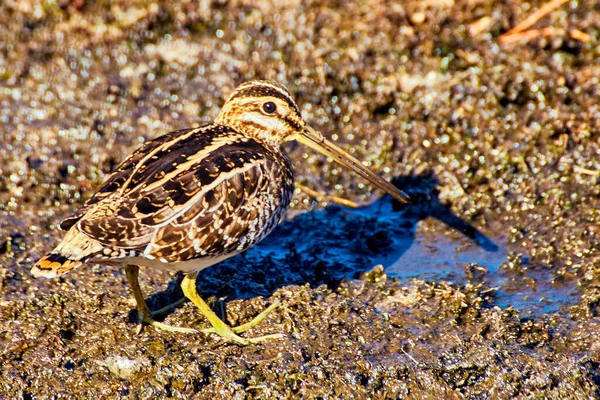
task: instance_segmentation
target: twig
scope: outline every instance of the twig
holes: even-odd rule
[[[572,39],[580,41],[580,42],[589,43],[592,41],[592,37],[588,34],[582,31],[575,29],[570,31],[569,30],[569,34]]]
[[[316,199],[320,199],[322,198],[328,201],[339,204],[349,207],[354,208],[358,208],[359,206],[358,204],[350,200],[342,198],[337,196],[327,195],[322,194],[299,183],[296,183],[296,187],[303,192],[312,197]]]
[[[593,170],[587,169],[576,165],[572,167],[575,173],[579,173],[581,174],[593,176],[600,177],[600,171],[598,170]]]
[[[540,37],[546,37],[553,36],[557,32],[556,28],[548,27],[547,28],[537,29],[533,29],[522,32],[518,32],[510,35],[505,34],[498,38],[501,44],[509,44],[521,41],[529,40],[534,39]]]
[[[493,22],[492,18],[488,16],[485,16],[470,24],[469,23],[468,30],[470,35],[472,36],[476,36],[485,31],[488,31]]]
[[[500,37],[505,36],[509,36],[526,30],[532,26],[542,18],[546,15],[562,5],[569,0],[552,0],[541,7],[535,12]]]

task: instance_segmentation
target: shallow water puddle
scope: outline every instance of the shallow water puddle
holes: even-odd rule
[[[416,233],[416,237],[395,239],[399,248],[408,249],[398,258],[387,256],[377,257],[373,260],[384,265],[387,274],[403,280],[410,278],[426,280],[442,280],[459,285],[463,285],[470,281],[475,284],[483,282],[485,287],[496,289],[495,303],[503,308],[511,306],[526,313],[538,314],[558,311],[560,306],[571,304],[577,301],[580,294],[575,284],[570,282],[554,282],[554,278],[550,269],[536,268],[527,264],[526,256],[517,273],[507,269],[509,250],[501,237],[495,240],[499,248],[493,252],[487,251],[468,239],[454,240],[446,236],[437,234],[434,236]]]
[[[529,264],[527,255],[513,256],[504,236],[486,237],[471,226],[476,239],[472,239],[456,230],[450,234],[422,232],[418,227],[421,222],[410,223],[402,212],[394,212],[390,201],[384,199],[364,208],[343,211],[361,218],[377,219],[381,225],[390,231],[392,244],[379,255],[370,257],[372,265],[383,264],[388,275],[403,280],[414,278],[424,280],[446,281],[458,285],[484,283],[483,288],[491,288],[494,292],[495,304],[503,308],[511,306],[522,312],[536,314],[558,312],[561,306],[574,304],[581,295],[575,281],[562,281],[555,279],[551,269]],[[463,228],[469,224],[452,215],[450,219]],[[516,257],[519,261],[517,268],[511,269],[511,261]],[[390,219],[399,221],[390,227]]]
[[[419,217],[410,211],[394,211],[390,200],[385,198],[366,207],[351,209],[336,206],[303,214],[283,223],[261,243],[246,253],[246,260],[259,266],[267,259],[275,262],[280,285],[309,283],[314,287],[326,282],[336,288],[343,278],[353,280],[379,264],[383,265],[387,274],[404,282],[414,279],[430,281],[444,281],[460,286],[470,283],[483,284],[482,291],[487,291],[493,299],[493,304],[503,308],[512,307],[526,314],[558,313],[560,306],[574,304],[581,295],[575,281],[562,281],[555,279],[552,269],[529,264],[527,255],[515,255],[503,236],[487,237],[456,216],[442,216],[437,212]],[[430,230],[430,218],[444,220],[450,228]],[[468,232],[474,239],[459,231]]]
[[[424,280],[442,280],[462,286],[469,281],[474,284],[484,283],[484,288],[495,289],[495,303],[503,308],[511,306],[525,313],[539,314],[559,311],[559,307],[575,303],[581,295],[575,281],[562,281],[555,279],[550,268],[538,267],[529,264],[527,255],[513,256],[504,236],[487,237],[470,227],[475,234],[476,239],[471,239],[457,231],[448,234],[421,232],[418,221],[411,230],[398,231],[392,236],[393,244],[390,251],[372,258],[373,264],[382,264],[387,274],[402,280],[413,278]],[[405,218],[399,213],[394,213],[390,202],[382,201],[362,209],[349,212],[377,218]],[[511,262],[516,256],[519,261],[518,268],[510,269]],[[451,217],[463,228],[469,224],[455,217]],[[398,224],[407,227],[406,223]]]

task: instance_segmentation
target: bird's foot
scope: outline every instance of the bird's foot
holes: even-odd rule
[[[230,327],[224,324],[205,329],[201,331],[206,334],[215,333],[225,339],[233,341],[241,345],[245,345],[257,343],[272,339],[278,339],[285,336],[282,334],[273,334],[252,338],[243,338],[237,335],[237,334],[245,332],[259,324],[271,311],[280,306],[280,301],[276,301],[257,316],[247,323],[234,327]]]
[[[158,312],[150,313],[143,312],[138,311],[140,321],[137,333],[140,334],[142,331],[144,326],[148,325],[158,329],[171,332],[186,333],[198,333],[198,330],[192,328],[188,328],[180,327],[173,326],[159,322],[153,319],[152,316],[160,313]],[[162,309],[157,311],[164,311]]]

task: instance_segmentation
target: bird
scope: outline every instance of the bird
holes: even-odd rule
[[[278,225],[291,201],[294,190],[293,167],[281,144],[295,140],[323,154],[355,172],[402,203],[410,202],[409,196],[375,173],[307,124],[291,94],[283,85],[271,81],[255,80],[240,84],[231,94],[212,123],[196,128],[177,130],[149,140],[124,160],[88,201],[71,216],[61,222],[60,227],[66,234],[56,248],[37,262],[30,271],[34,277],[56,278],[88,262],[123,268],[136,302],[140,329],[146,325],[172,332],[195,333],[196,329],[168,325],[155,320],[154,316],[163,311],[151,312],[146,302],[138,280],[139,267],[184,272],[181,287],[186,298],[196,305],[211,325],[204,333],[215,333],[225,340],[244,345],[281,337],[279,333],[251,338],[240,335],[260,323],[280,303],[276,301],[248,323],[232,328],[215,314],[197,292],[197,276],[200,271],[244,251],[258,243]]]

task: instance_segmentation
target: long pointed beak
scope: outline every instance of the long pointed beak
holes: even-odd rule
[[[338,147],[328,140],[320,133],[307,125],[303,132],[295,138],[296,140],[305,145],[332,159],[355,172],[370,182],[374,185],[392,196],[401,202],[406,203],[410,202],[410,197],[405,193],[384,179],[377,175],[371,170],[365,166],[358,160]]]

